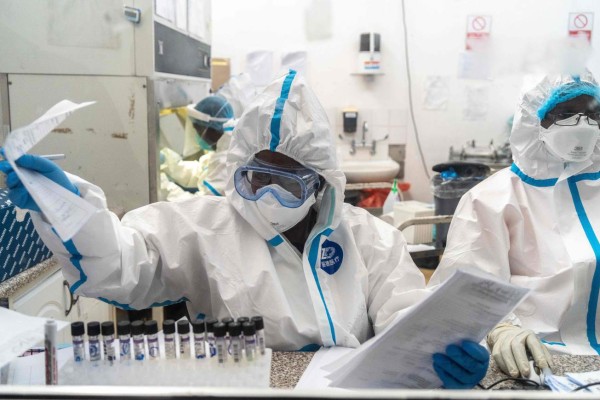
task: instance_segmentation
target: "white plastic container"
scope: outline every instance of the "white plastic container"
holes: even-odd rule
[[[394,225],[397,226],[411,219],[421,217],[434,216],[434,209],[432,204],[425,203],[417,201],[402,201],[394,204]],[[409,244],[416,244],[431,243],[433,240],[433,227],[432,223],[427,225],[417,225],[411,226],[402,231],[403,235]]]

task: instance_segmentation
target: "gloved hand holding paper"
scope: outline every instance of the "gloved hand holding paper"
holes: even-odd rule
[[[96,208],[75,194],[72,189],[67,188],[43,175],[40,170],[19,167],[16,161],[45,137],[58,125],[76,110],[94,103],[88,102],[77,104],[67,100],[63,100],[55,105],[39,118],[27,126],[16,129],[9,134],[3,148],[4,156],[36,205],[51,224],[63,241],[67,241],[83,226],[96,210]]]
[[[350,388],[403,388],[430,389],[442,387],[442,382],[434,370],[432,360],[434,354],[445,352],[448,345],[461,343],[465,339],[477,343],[524,299],[529,290],[500,281],[490,275],[476,274],[458,270],[441,286],[426,299],[407,313],[390,324],[386,329],[351,353],[336,361],[335,368],[324,367],[332,372],[326,377],[331,380],[331,386]]]

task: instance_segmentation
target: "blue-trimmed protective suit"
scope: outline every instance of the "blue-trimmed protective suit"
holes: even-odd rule
[[[38,214],[31,213],[38,232],[63,266],[63,273],[77,294],[99,298],[121,307],[137,309],[184,300],[192,317],[212,316],[216,318],[263,315],[268,346],[280,350],[298,350],[316,344],[355,347],[386,327],[398,314],[423,298],[426,292],[424,278],[412,261],[400,232],[362,210],[343,203],[345,178],[336,159],[335,147],[325,112],[303,79],[291,72],[270,85],[249,106],[236,127],[227,158],[230,179],[225,189],[226,197],[205,196],[172,203],[163,201],[128,212],[121,221],[106,208],[106,200],[100,188],[70,175],[83,197],[101,209],[70,242],[63,244]],[[318,220],[307,241],[303,253],[299,252],[260,215],[255,204],[240,197],[234,189],[232,171],[249,161],[254,154],[265,149],[281,152],[314,169],[325,178],[326,184],[315,205],[318,211]]]
[[[540,128],[539,111],[558,87],[575,81],[571,76],[544,77],[524,90],[521,101],[517,108],[510,140],[514,161],[513,166],[498,172],[466,193],[459,204],[450,228],[447,247],[440,265],[431,279],[430,285],[436,285],[444,280],[457,268],[480,268],[517,285],[529,288],[533,291],[515,311],[515,322],[537,333],[551,350],[575,354],[600,354],[600,320],[598,310],[600,283],[600,270],[597,263],[600,258],[600,150],[597,143],[591,159],[582,162],[564,163],[550,152],[539,138]],[[590,73],[580,79],[597,85]]]

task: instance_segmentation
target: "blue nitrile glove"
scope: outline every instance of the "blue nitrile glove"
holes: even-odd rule
[[[16,164],[20,167],[32,170],[39,173],[77,195],[79,195],[79,191],[75,185],[69,180],[63,170],[53,162],[38,156],[26,154],[16,160]],[[6,184],[9,189],[9,198],[17,207],[39,212],[40,210],[38,206],[28,192],[11,166],[8,161],[4,160],[0,162],[0,172],[6,173]]]
[[[436,372],[443,383],[444,388],[449,389],[470,389],[479,383],[485,376],[488,368],[489,360],[489,352],[482,346],[477,343],[468,340],[464,340],[460,345],[452,344],[447,347],[445,354],[437,353],[433,355],[433,367]]]

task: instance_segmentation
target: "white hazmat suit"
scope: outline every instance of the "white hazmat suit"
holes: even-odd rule
[[[573,354],[600,354],[598,306],[600,286],[600,272],[597,268],[600,246],[598,235],[600,226],[600,149],[597,144],[590,159],[581,162],[565,163],[551,153],[540,139],[540,119],[536,113],[556,88],[574,81],[571,76],[545,77],[524,91],[516,112],[510,140],[514,161],[512,167],[500,171],[476,186],[463,196],[457,208],[450,228],[447,247],[440,265],[430,281],[430,285],[436,285],[448,278],[456,268],[480,268],[514,284],[531,289],[531,293],[514,311],[523,328],[534,330],[550,349]],[[596,84],[591,75],[581,76],[581,80]]]
[[[101,208],[71,241],[63,244],[37,213],[32,213],[36,229],[63,266],[63,272],[75,293],[100,299],[126,309],[138,309],[185,300],[192,318],[207,316],[219,318],[260,315],[264,317],[268,346],[278,350],[296,350],[317,345],[357,346],[388,325],[398,313],[419,301],[426,294],[424,278],[412,261],[401,233],[363,210],[343,203],[345,178],[336,159],[334,143],[325,112],[302,78],[291,72],[270,85],[251,104],[239,122],[233,135],[227,162],[230,173],[225,197],[205,196],[174,203],[160,202],[131,211],[120,220],[106,208],[106,200],[100,188],[70,175],[84,199]],[[257,153],[265,149],[280,152],[317,171],[326,181],[315,207],[318,211],[317,221],[301,254],[257,211],[256,203],[242,198],[234,188],[233,171],[245,164]]]
[[[223,135],[217,142],[215,151],[210,151],[203,155],[196,161],[187,161],[174,151],[165,147],[161,151],[165,159],[161,166],[161,199],[171,201],[178,201],[190,198],[196,195],[209,195],[224,196],[225,187],[229,178],[226,162],[227,153],[231,140],[232,133],[237,121],[233,119],[223,124],[224,131]],[[197,188],[197,192],[193,193],[182,188]]]

